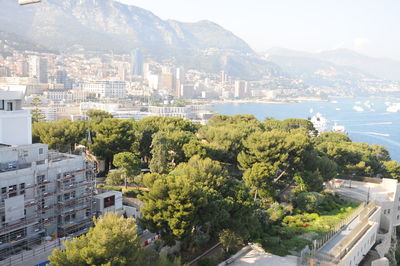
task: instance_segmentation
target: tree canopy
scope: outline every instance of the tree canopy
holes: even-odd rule
[[[141,266],[144,265],[165,265],[165,260],[161,260],[157,254],[146,248],[142,247],[141,242],[137,234],[136,224],[134,218],[125,218],[114,213],[110,212],[95,220],[95,226],[91,228],[87,234],[64,242],[65,250],[55,249],[49,258],[51,265],[62,266],[77,265],[75,266],[93,265],[125,266],[133,265]],[[180,265],[177,263],[170,263],[166,265]]]

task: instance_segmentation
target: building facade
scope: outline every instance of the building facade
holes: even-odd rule
[[[31,117],[28,111],[20,109],[21,99],[16,93],[2,91],[0,95],[0,101],[5,108],[0,111],[0,211],[0,260],[29,248],[48,238],[59,237],[70,235],[78,235],[86,231],[91,225],[94,212],[94,176],[91,163],[87,162],[84,153],[80,155],[65,154],[47,150],[48,146],[44,144],[32,144]],[[21,123],[13,123],[19,119]]]

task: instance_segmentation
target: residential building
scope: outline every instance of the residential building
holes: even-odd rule
[[[44,144],[32,144],[31,115],[27,110],[21,110],[21,104],[22,94],[9,91],[0,91],[0,101],[2,108],[0,112],[0,224],[0,260],[4,259],[23,250],[31,248],[45,239],[70,235],[78,235],[88,230],[92,223],[92,217],[94,213],[93,199],[94,187],[94,181],[93,168],[90,163],[86,161],[84,152],[80,155],[65,154],[47,150],[48,146]]]
[[[126,82],[124,81],[101,80],[100,80],[96,81],[86,82],[82,84],[82,90],[86,91],[95,95],[96,98],[124,98],[126,95]]]
[[[368,256],[370,261],[378,260],[384,257],[388,253],[392,243],[392,238],[395,234],[395,227],[400,225],[400,185],[396,179],[389,179],[367,178],[363,181],[358,181],[335,179],[329,182],[328,188],[343,198],[354,201],[360,202],[360,206],[336,231],[332,231],[325,239],[314,242],[314,263],[321,265],[341,265],[346,266],[359,265],[362,260]]]
[[[136,76],[142,76],[143,74],[143,55],[139,49],[136,49],[131,52],[131,75]]]
[[[47,83],[48,81],[48,64],[47,59],[39,56],[34,56],[30,57],[29,66],[30,77],[34,77],[41,83]]]

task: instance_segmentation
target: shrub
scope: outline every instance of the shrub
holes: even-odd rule
[[[128,197],[136,198],[139,195],[141,195],[141,191],[133,188],[127,188],[125,189],[126,188],[122,189],[123,196]]]
[[[310,212],[308,213],[317,212],[321,209],[318,209],[323,201],[322,195],[316,192],[302,192],[295,197],[293,198],[293,202],[294,206],[304,212]]]
[[[319,218],[319,215],[315,213],[310,213],[312,214],[306,213],[305,214],[301,214],[293,216],[287,216],[283,219],[282,224],[283,225],[289,227],[306,227],[310,225],[310,221],[311,222]]]
[[[286,207],[276,202],[274,203],[273,203],[267,211],[268,215],[269,215],[269,219],[274,222],[280,221],[284,216],[286,213],[285,208]]]

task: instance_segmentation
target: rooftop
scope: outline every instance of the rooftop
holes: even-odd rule
[[[393,179],[382,179],[380,183],[365,182],[346,180],[338,179],[333,180],[333,185],[331,185],[331,189],[337,193],[341,194],[341,195],[358,201],[362,201],[375,200],[380,202],[385,201],[393,201],[394,197],[397,187],[397,180]]]

